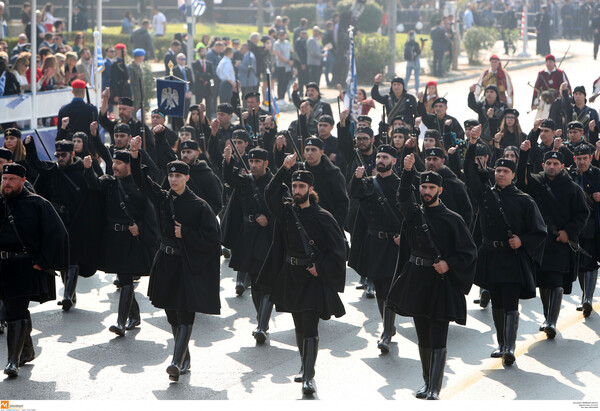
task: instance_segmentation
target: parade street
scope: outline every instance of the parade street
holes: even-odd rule
[[[236,273],[228,267],[228,260],[221,258],[221,316],[197,314],[189,347],[192,358],[192,371],[173,384],[165,371],[173,351],[173,337],[163,309],[155,308],[147,299],[148,277],[142,277],[135,290],[142,318],[141,326],[119,338],[107,330],[116,321],[119,292],[112,283],[115,275],[99,272],[93,277],[80,279],[77,288],[77,305],[67,313],[52,301],[41,305],[32,303],[30,309],[33,320],[32,336],[37,359],[21,367],[19,379],[5,379],[0,386],[0,399],[38,400],[302,400],[300,385],[292,381],[300,366],[291,314],[273,312],[267,343],[258,346],[251,334],[257,323],[249,289],[239,298],[234,292]],[[600,300],[596,299],[591,316],[585,319],[575,308],[581,302],[581,289],[575,281],[572,295],[564,295],[556,339],[550,340],[538,328],[544,319],[540,298],[521,301],[515,365],[503,368],[501,359],[489,358],[496,344],[490,305],[485,310],[472,302],[480,290],[475,285],[467,298],[467,325],[461,326],[451,323],[448,336],[446,369],[441,398],[445,400],[547,400],[600,401],[600,315]],[[414,323],[411,318],[396,316],[397,334],[393,337],[390,352],[382,355],[376,344],[383,328],[375,299],[368,299],[355,286],[360,277],[348,267],[345,290],[341,297],[347,313],[342,318],[319,322],[320,350],[316,368],[317,399],[343,401],[401,400],[417,404],[414,393],[423,383]],[[573,87],[584,84],[589,98],[593,81],[599,76],[598,64],[591,59],[591,43],[574,42],[569,53],[574,55],[561,64]],[[529,132],[535,113],[529,114],[532,90],[526,82],[534,82],[538,71],[545,67],[540,65],[509,72],[515,88],[515,107],[521,112],[522,131]],[[466,106],[469,86],[477,80],[464,80],[439,86],[440,93],[448,99],[448,113],[462,122],[477,115]],[[558,63],[568,45],[566,41],[551,42]],[[280,116],[281,124],[289,124],[296,113],[285,113]],[[6,352],[6,335],[0,335],[0,352]],[[61,281],[57,276],[57,295],[62,295]],[[376,125],[379,111],[370,113]],[[337,107],[331,105],[337,122]]]

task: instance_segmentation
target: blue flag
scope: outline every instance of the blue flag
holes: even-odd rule
[[[350,119],[356,121],[358,115],[357,110],[357,79],[355,55],[355,50],[353,28],[351,25],[348,30],[350,43],[349,46],[349,53],[350,55],[347,82],[347,89],[344,98],[345,107],[350,110]]]
[[[176,117],[184,117],[184,106],[186,83],[181,81],[161,79],[157,79],[157,85],[156,83],[158,108],[164,113],[169,116]]]

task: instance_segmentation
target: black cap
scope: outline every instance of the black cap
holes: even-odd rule
[[[177,160],[168,163],[167,166],[168,173],[178,173],[186,175],[189,175],[189,169],[190,171],[188,164],[182,161]]]
[[[187,125],[188,126],[184,126],[179,129],[179,133],[184,132],[188,132],[192,134],[193,136],[195,133],[195,128],[191,126]]]
[[[199,151],[199,146],[197,141],[193,140],[188,140],[181,143],[180,143],[179,147],[181,151],[188,149],[189,150]]]
[[[131,98],[127,97],[120,97],[118,101],[118,104],[121,105],[133,107],[134,105],[133,101]]]
[[[118,150],[114,152],[113,156],[113,160],[118,160],[126,163],[130,163],[131,155],[130,157],[130,152],[125,150]]]
[[[405,116],[401,114],[394,116],[391,120],[392,125],[395,121],[401,121],[405,123],[407,122]]]
[[[55,148],[57,152],[70,152],[74,151],[74,144],[72,141],[66,140],[60,140],[55,143]]]
[[[393,78],[391,82],[392,84],[395,83],[400,83],[404,85],[404,79],[400,77],[397,76]]]
[[[434,184],[440,187],[442,186],[442,177],[437,172],[433,171],[425,171],[420,174],[420,184]]]
[[[248,158],[251,159],[265,160],[265,162],[268,158],[268,153],[265,149],[259,148],[255,148],[251,150],[250,150],[248,154]]]
[[[445,158],[444,151],[442,148],[438,147],[433,147],[424,151],[426,157],[432,157],[432,156],[441,158]]]
[[[572,121],[567,124],[567,129],[570,130],[579,130],[583,131],[584,129],[584,127],[582,123],[578,121]]]
[[[309,185],[309,186],[313,186],[314,184],[314,178],[313,174],[309,171],[303,170],[296,170],[292,175],[292,181],[298,181],[303,182]]]
[[[434,129],[427,129],[425,133],[424,138],[433,138],[439,141],[441,138],[441,136],[438,130]]]
[[[406,137],[408,137],[410,133],[410,129],[408,127],[404,126],[393,128],[392,135],[400,133],[404,135]]]
[[[508,108],[504,110],[504,114],[505,116],[509,114],[515,115],[515,117],[518,117],[519,115],[519,111],[513,108]]]
[[[259,93],[255,91],[252,91],[245,94],[244,99],[247,100],[249,98],[254,97],[258,99],[260,102],[260,93]]]
[[[0,149],[0,158],[6,159],[6,160],[10,161],[13,159],[13,155],[11,151],[10,150],[3,147],[1,148]]]
[[[318,84],[315,82],[310,82],[304,86],[307,88],[312,88],[316,89],[320,94],[320,90]]]
[[[10,136],[14,136],[20,139],[22,136],[22,134],[20,130],[16,128],[9,128],[4,131],[4,133],[5,137]]]
[[[372,118],[368,116],[364,115],[361,115],[357,117],[358,122],[369,122],[367,123],[372,124]]]
[[[575,156],[584,155],[590,155],[594,154],[595,150],[595,148],[589,144],[583,143],[584,144],[579,144],[574,150],[574,154]]]
[[[469,119],[464,121],[464,127],[466,128],[470,127],[474,127],[480,125],[480,122],[476,119]]]
[[[398,153],[396,149],[390,145],[384,144],[385,145],[380,145],[377,150],[377,153],[385,153],[395,158],[398,156]]]
[[[164,118],[166,118],[166,114],[159,108],[155,108],[157,109],[152,110],[151,114],[158,114],[162,116]]]
[[[195,104],[189,107],[189,111],[191,112],[192,111],[200,111],[199,105]]]
[[[228,103],[222,103],[217,106],[217,112],[222,112],[227,114],[231,114],[233,113],[233,109],[231,105]]]
[[[332,116],[325,114],[318,119],[318,123],[327,123],[331,125],[335,125],[335,122]]]
[[[573,93],[578,92],[580,92],[584,94],[584,96],[587,96],[586,91],[584,86],[578,86],[573,89]]]
[[[516,166],[515,162],[509,159],[503,158],[501,158],[496,161],[495,167],[497,168],[500,167],[504,167],[508,168],[514,173],[516,170]]]
[[[124,123],[117,123],[114,128],[113,133],[126,133],[127,135],[131,135],[131,130],[128,124]]]
[[[490,151],[487,145],[481,144],[476,144],[476,156],[485,156],[490,155]]]
[[[232,135],[232,139],[236,139],[245,141],[246,142],[250,141],[249,140],[249,135],[247,131],[246,130],[238,129],[236,131],[235,129]]]
[[[356,136],[358,134],[364,133],[362,134],[368,134],[372,139],[373,135],[373,131],[371,128],[367,127],[359,127],[361,128],[357,128],[355,132]]]
[[[5,164],[3,167],[3,173],[4,175],[9,174],[16,175],[20,177],[25,177],[26,172],[26,168],[23,166],[19,164],[15,163],[11,163],[9,164]]]
[[[494,84],[489,84],[485,89],[485,91],[489,90],[493,90],[497,95],[497,96],[499,95],[499,91],[497,86]]]
[[[442,103],[446,105],[447,105],[448,101],[443,97],[437,97],[433,102],[432,106],[438,103]]]
[[[553,130],[555,130],[555,124],[553,120],[548,118],[549,119],[545,119],[541,122],[540,127],[549,128]]]
[[[320,150],[323,150],[324,144],[322,140],[318,138],[314,137],[311,137],[305,140],[305,147],[311,146],[315,146],[316,147]]]
[[[560,152],[553,151],[549,151],[545,153],[544,158],[544,162],[545,162],[550,159],[556,159],[560,161],[560,163],[564,163],[564,157],[562,153]]]

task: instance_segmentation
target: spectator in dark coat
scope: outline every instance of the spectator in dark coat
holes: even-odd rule
[[[132,44],[134,49],[140,48],[146,50],[146,59],[155,59],[155,55],[153,41],[151,34],[149,33],[150,21],[146,19],[142,21],[142,25],[139,29],[134,30],[130,37]]]

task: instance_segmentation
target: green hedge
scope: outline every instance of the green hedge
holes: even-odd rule
[[[308,28],[313,27],[316,23],[317,20],[315,3],[311,4],[295,4],[283,7],[281,13],[282,16],[288,16],[289,20],[289,27],[294,28],[298,27],[301,18],[306,18],[308,21]]]
[[[481,65],[479,54],[480,50],[485,50],[483,49],[491,50],[500,37],[499,31],[493,28],[481,27],[474,27],[465,31],[463,42],[468,58],[469,65],[473,65],[476,66]]]
[[[381,25],[384,12],[383,8],[374,1],[367,2],[363,12],[358,21],[358,30],[364,33],[373,33],[377,31]],[[340,15],[349,11],[353,3],[351,0],[343,0],[337,4],[337,10]]]
[[[384,73],[386,67],[390,60],[391,56],[388,38],[376,33],[367,35],[362,34],[355,38],[356,67],[358,80],[360,84],[370,84],[377,73]]]

